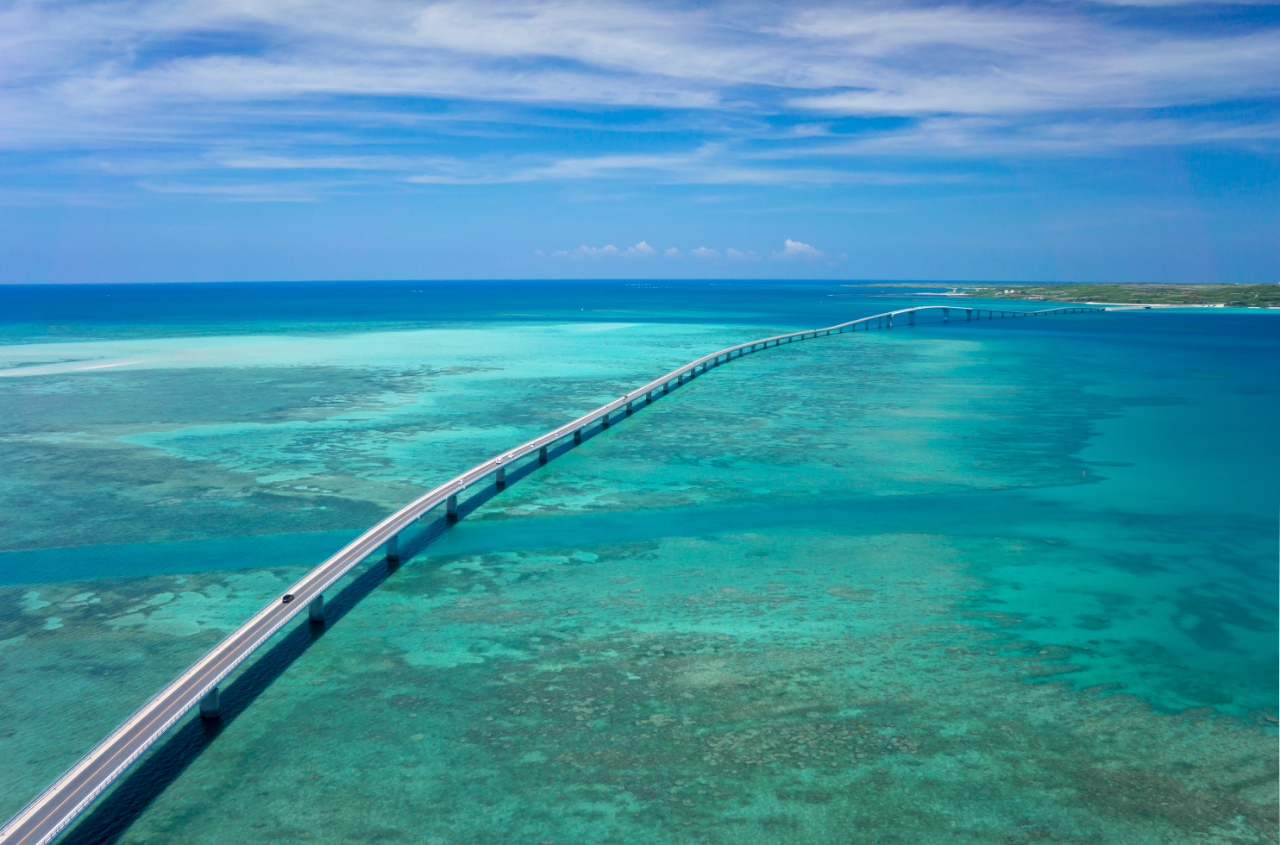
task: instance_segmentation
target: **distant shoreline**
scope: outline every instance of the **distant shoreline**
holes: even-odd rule
[[[1235,285],[1231,284],[1189,285],[1161,284],[1136,284],[1039,283],[1027,285],[1013,285],[1008,288],[951,286],[951,291],[911,291],[910,296],[970,297],[1058,303],[1069,302],[1093,305],[1174,308],[1280,308],[1280,284]]]

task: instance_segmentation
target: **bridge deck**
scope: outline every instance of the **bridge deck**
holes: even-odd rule
[[[727,362],[733,357],[785,343],[854,330],[860,325],[869,331],[872,321],[892,327],[894,315],[908,314],[914,323],[914,312],[933,310],[966,312],[967,317],[1002,315],[1027,316],[1109,310],[1105,308],[1069,306],[1039,311],[1017,311],[954,305],[930,305],[873,315],[822,329],[807,330],[750,341],[703,356],[560,427],[463,472],[382,520],[298,581],[284,594],[278,596],[179,675],[0,828],[0,845],[42,845],[53,839],[160,737],[268,639],[346,573],[430,510],[486,477],[585,428],[640,400],[648,401],[652,393],[694,376],[695,369]],[[283,602],[284,595],[293,595],[292,601]]]

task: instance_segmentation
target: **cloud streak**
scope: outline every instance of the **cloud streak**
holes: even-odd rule
[[[611,244],[600,247],[581,246],[573,250],[558,250],[548,253],[541,249],[535,251],[535,256],[542,258],[568,258],[589,259],[612,258],[625,259],[661,257],[670,260],[681,260],[685,254],[678,248],[674,246],[659,252],[643,240],[623,251]],[[727,259],[731,261],[758,261],[762,258],[756,251],[749,249],[744,251],[731,247],[725,248],[723,252],[703,245],[690,250],[689,254],[696,258],[708,261]],[[807,259],[811,260],[824,258],[826,254],[811,245],[785,238],[782,250],[772,252],[772,258],[784,260]]]
[[[1134,0],[1123,13],[1094,4],[741,5],[503,0],[437,3],[384,0],[342,5],[325,0],[151,0],[51,3],[21,0],[0,9],[0,151],[70,158],[93,153],[123,170],[163,158],[163,170],[190,174],[172,184],[219,183],[231,171],[343,173],[392,188],[609,180],[736,185],[901,185],[956,177],[884,164],[885,159],[1118,154],[1143,147],[1196,144],[1275,149],[1275,102],[1280,93],[1280,29],[1262,14],[1243,26],[1210,11],[1157,18],[1157,0]],[[596,147],[526,144],[573,122],[622,140]],[[189,194],[253,193],[228,182]],[[600,110],[622,110],[630,122],[603,121]],[[290,193],[284,182],[258,189],[265,195]]]

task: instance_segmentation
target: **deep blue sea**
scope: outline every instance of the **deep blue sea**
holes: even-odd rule
[[[330,595],[327,627],[292,626],[222,686],[227,717],[216,727],[191,716],[62,837],[67,842],[735,843],[1236,843],[1277,841],[1277,537],[1280,530],[1280,311],[1188,308],[969,321],[932,312],[910,327],[834,335],[734,359],[539,467],[514,472],[506,491],[477,490],[456,526],[423,519],[399,568],[371,558]],[[750,339],[915,305],[1034,307],[1031,303],[938,298],[938,284],[679,282],[387,282],[383,283],[0,286],[0,808],[7,817],[207,648],[349,539],[433,485],[700,355]]]

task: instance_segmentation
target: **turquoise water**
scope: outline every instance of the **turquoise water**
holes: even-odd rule
[[[217,729],[193,720],[155,750],[66,837],[67,842],[210,842],[400,840],[423,842],[1275,842],[1278,468],[1271,422],[1280,416],[1280,322],[1264,311],[1115,313],[939,325],[822,338],[733,361],[466,507],[456,527],[426,522],[407,542],[414,556],[392,571],[372,560],[331,593],[329,627],[283,634],[223,689],[229,718]],[[776,331],[823,324],[913,303],[901,289],[829,285],[499,286],[482,295],[416,283],[397,286],[275,286],[0,290],[8,305],[0,356],[0,520],[0,792],[8,815],[201,652],[343,542],[432,484],[707,351]]]

